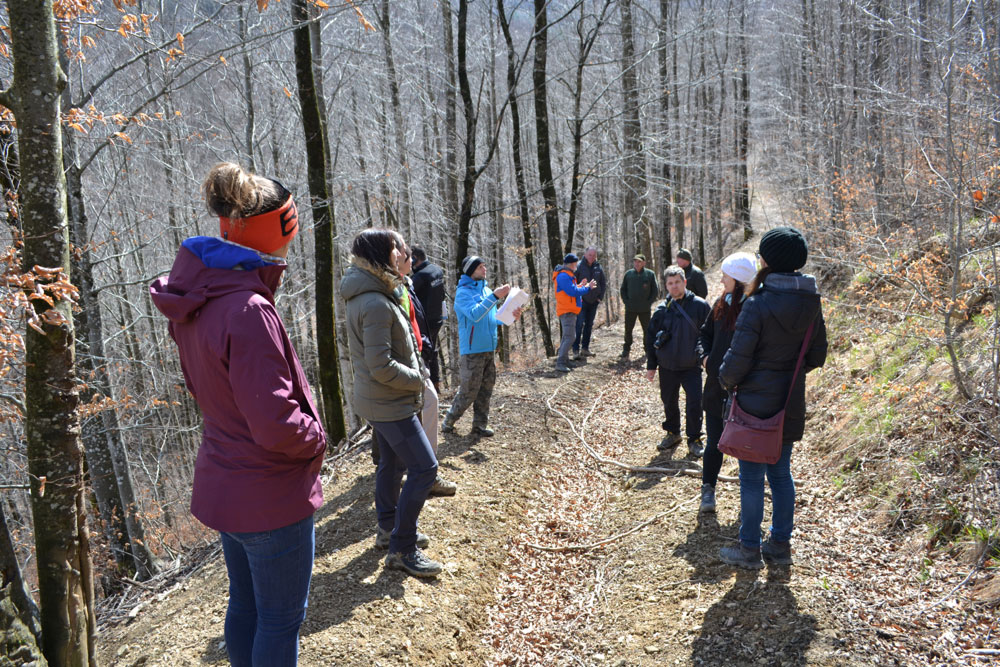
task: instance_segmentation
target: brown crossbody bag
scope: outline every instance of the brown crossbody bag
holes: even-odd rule
[[[805,354],[812,337],[815,325],[815,320],[810,324],[803,341],[784,406],[776,415],[768,418],[760,418],[745,412],[739,405],[736,390],[732,394],[729,412],[725,419],[724,427],[718,446],[720,452],[748,462],[774,464],[780,459],[782,450],[783,428],[785,413],[795,385],[803,364]]]

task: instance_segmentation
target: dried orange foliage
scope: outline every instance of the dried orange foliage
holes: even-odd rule
[[[63,114],[62,122],[69,128],[81,133],[86,134],[96,125],[106,126],[112,124],[123,128],[128,125],[133,125],[141,127],[155,120],[162,121],[165,117],[164,112],[156,112],[149,114],[143,112],[133,116],[129,116],[119,113],[107,115],[97,110],[93,104],[86,109],[74,108]],[[132,139],[120,130],[116,130],[107,139],[113,143],[115,138],[132,145]]]
[[[74,20],[85,14],[95,14],[96,10],[91,0],[54,0],[53,5],[53,12],[56,18],[62,21],[69,21]]]
[[[0,255],[0,381],[4,380],[15,366],[20,364],[24,351],[24,340],[20,332],[22,322],[45,335],[45,325],[56,327],[65,326],[68,322],[62,313],[54,309],[59,302],[66,301],[75,302],[78,297],[78,290],[69,280],[62,267],[47,267],[35,266],[31,271],[22,272],[20,266],[20,244],[9,246]],[[3,401],[0,405],[0,421],[23,418],[18,407]],[[35,309],[36,302],[44,303],[48,308]]]

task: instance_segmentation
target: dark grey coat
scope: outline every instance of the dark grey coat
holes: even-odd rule
[[[812,321],[816,321],[812,341],[807,350],[803,365],[806,372],[824,365],[827,352],[827,334],[815,277],[798,273],[772,273],[765,278],[762,288],[746,300],[737,321],[734,335],[719,371],[721,385],[728,390],[737,389],[737,398],[742,410],[765,419],[778,413],[785,403],[796,362],[807,328]],[[803,434],[806,410],[804,373],[799,373],[785,415],[783,442],[788,443],[800,440]]]

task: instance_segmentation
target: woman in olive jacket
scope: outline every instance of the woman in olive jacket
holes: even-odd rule
[[[801,233],[791,227],[778,227],[767,232],[761,239],[759,250],[762,266],[754,280],[737,322],[731,343],[719,371],[721,385],[729,391],[736,391],[736,399],[743,410],[757,417],[766,418],[777,414],[785,404],[791,381],[793,388],[785,413],[782,454],[777,464],[766,464],[740,461],[741,523],[738,546],[723,548],[719,555],[725,563],[752,569],[762,568],[761,555],[769,564],[791,564],[790,539],[793,527],[795,489],[790,470],[790,459],[793,443],[802,438],[805,420],[805,373],[792,377],[803,341],[811,323],[816,323],[803,363],[806,372],[824,365],[827,352],[827,335],[815,278],[798,272],[808,258],[808,247]],[[770,485],[772,497],[772,523],[768,542],[761,544],[765,475]]]
[[[700,331],[699,344],[703,354],[702,363],[706,371],[706,377],[702,398],[702,406],[705,412],[705,422],[707,439],[703,462],[702,489],[702,498],[699,511],[716,511],[715,489],[723,461],[723,455],[717,447],[724,425],[724,413],[727,396],[719,381],[719,371],[723,358],[729,347],[745,297],[746,288],[757,272],[756,258],[749,252],[737,252],[725,258],[722,264],[722,274],[723,294],[718,297]]]
[[[443,565],[425,556],[418,546],[425,546],[429,538],[417,532],[417,520],[437,473],[438,462],[418,417],[423,406],[424,381],[429,376],[420,359],[408,312],[404,312],[400,298],[405,288],[396,267],[405,243],[399,234],[391,230],[365,229],[353,240],[350,266],[341,282],[340,289],[346,303],[349,348],[354,375],[352,407],[357,415],[369,421],[378,441],[380,457],[376,474],[375,502],[378,522],[376,546],[390,548],[385,561],[386,568],[402,570],[414,576],[430,577],[439,573]],[[401,486],[402,473],[406,471],[407,481]]]

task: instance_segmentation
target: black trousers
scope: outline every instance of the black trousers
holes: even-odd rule
[[[706,445],[703,457],[703,469],[702,482],[715,488],[725,455],[718,450],[718,445],[724,426],[723,418],[705,412]]]
[[[428,368],[430,374],[430,378],[436,388],[440,380],[440,370],[438,340],[441,324],[428,324],[429,330],[426,337],[431,341],[433,351],[422,355],[424,361]]]
[[[661,400],[665,410],[665,420],[662,425],[664,430],[673,433],[680,433],[679,391],[683,387],[686,398],[685,423],[688,442],[701,438],[702,422],[702,384],[701,369],[696,367],[690,369],[674,371],[659,368],[659,380]]]
[[[649,325],[651,314],[649,311],[641,312],[629,311],[625,311],[625,327],[624,350],[629,352],[633,343],[633,331],[637,318],[641,326],[641,330],[644,338]],[[643,346],[643,339],[640,339],[640,346]]]

